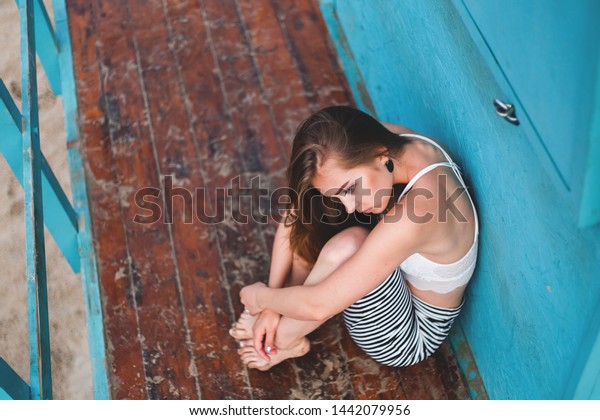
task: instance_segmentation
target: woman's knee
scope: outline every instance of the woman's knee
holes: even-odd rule
[[[319,259],[323,258],[332,262],[343,262],[352,256],[363,244],[369,232],[366,228],[359,226],[352,226],[354,227],[347,228],[333,236],[324,246],[319,255]]]

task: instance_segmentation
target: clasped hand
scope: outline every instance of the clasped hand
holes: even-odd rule
[[[267,361],[270,361],[269,354],[272,355],[276,354],[275,342],[275,335],[281,315],[276,312],[266,309],[261,308],[258,302],[258,294],[260,290],[267,287],[264,283],[258,282],[243,288],[240,292],[241,301],[245,308],[252,315],[260,314],[253,326],[253,345],[258,354]]]
[[[267,287],[264,283],[258,282],[251,285],[243,287],[240,292],[240,298],[242,303],[245,307],[245,309],[249,311],[251,315],[255,315],[259,313],[264,309],[260,307],[258,301],[258,294],[262,288],[263,289]]]

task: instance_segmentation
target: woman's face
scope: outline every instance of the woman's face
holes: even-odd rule
[[[338,159],[332,157],[325,160],[310,183],[324,195],[337,198],[342,202],[349,214],[355,212],[381,214],[387,207],[392,193],[393,177],[384,164],[387,158],[376,158],[372,164],[357,166],[351,169],[342,169]]]

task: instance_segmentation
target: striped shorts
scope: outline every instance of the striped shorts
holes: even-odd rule
[[[412,295],[398,266],[377,288],[370,292],[343,312],[344,321],[351,337],[371,358],[383,364],[397,367],[413,365],[432,355],[446,337],[455,319],[458,315],[464,303],[464,298],[459,307],[451,309],[442,308],[431,305]]]

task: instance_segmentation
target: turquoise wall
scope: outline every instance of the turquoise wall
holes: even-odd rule
[[[597,310],[600,300],[600,225],[578,228],[579,198],[558,183],[525,127],[511,125],[497,115],[492,100],[506,96],[452,2],[433,0],[388,1],[384,0],[321,0],[321,7],[359,107],[376,114],[380,120],[405,125],[439,139],[447,145],[463,168],[473,189],[481,221],[480,256],[476,272],[467,292],[467,304],[461,316],[462,325],[490,399],[538,399],[570,397],[580,369],[588,358],[590,343],[598,331]],[[582,156],[574,165],[586,165]],[[336,18],[327,17],[332,7]],[[584,140],[565,138],[575,142]]]

